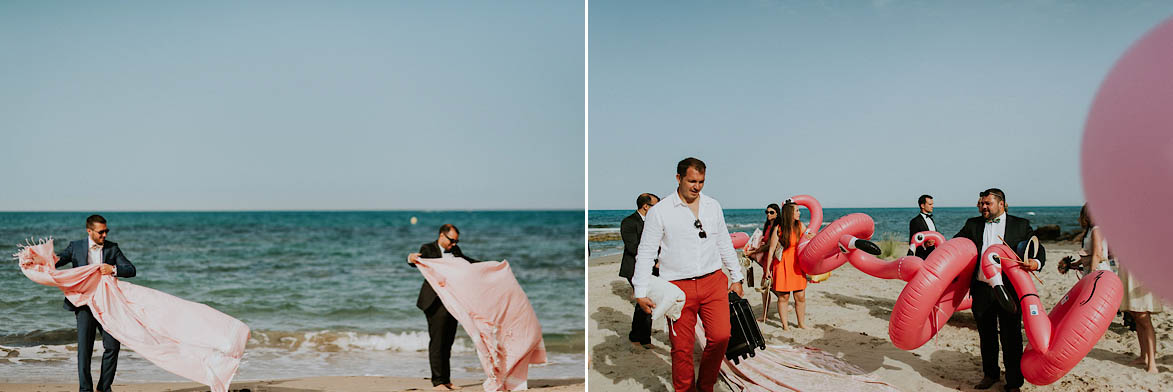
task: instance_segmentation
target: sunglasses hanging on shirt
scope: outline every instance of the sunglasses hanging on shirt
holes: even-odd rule
[[[699,230],[698,235],[698,237],[703,239],[707,238],[707,235],[703,228],[701,221],[698,219],[694,222],[694,226]]]

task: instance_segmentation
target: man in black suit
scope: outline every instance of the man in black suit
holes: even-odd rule
[[[621,225],[621,236],[624,243],[624,250],[619,275],[627,279],[630,285],[635,268],[635,260],[643,230],[645,217],[649,209],[660,201],[656,195],[649,193],[642,193],[636,199],[637,210],[622,220]],[[645,348],[652,348],[651,339],[651,314],[646,312],[639,306],[635,304],[633,314],[629,341],[635,346],[641,346]],[[657,268],[653,267],[653,275],[658,275]]]
[[[1019,366],[1023,350],[1022,344],[1021,309],[1016,308],[1014,312],[1008,311],[999,305],[995,298],[995,291],[986,283],[976,278],[982,272],[977,268],[971,282],[972,308],[977,324],[984,377],[974,388],[987,389],[999,380],[1000,371],[997,361],[1000,341],[1006,369],[1005,391],[1017,391],[1025,383]],[[963,227],[953,238],[969,238],[979,249],[979,257],[990,246],[1004,242],[1013,249],[1018,248],[1020,243],[1035,235],[1029,220],[1006,214],[1005,194],[1000,189],[992,188],[979,193],[978,208],[982,216],[968,219]],[[1023,267],[1031,271],[1039,270],[1045,262],[1045,250],[1040,245],[1036,259],[1027,259]],[[1011,301],[1017,302],[1019,298],[1011,281],[1003,276],[1003,281]]]
[[[912,238],[916,233],[924,231],[937,231],[932,215],[933,209],[933,197],[928,194],[919,196],[918,203],[921,212],[909,222],[909,242],[911,242]],[[914,255],[922,259],[926,259],[931,252],[935,249],[935,244],[929,243],[924,246],[918,248],[914,251],[910,249],[907,255]]]
[[[57,254],[58,259],[54,266],[58,268],[71,263],[73,268],[94,264],[103,264],[98,268],[102,275],[113,275],[119,278],[128,278],[136,276],[136,270],[132,263],[126,258],[116,243],[105,240],[109,232],[105,218],[99,215],[90,215],[86,221],[87,239],[70,242],[64,250]],[[100,376],[97,386],[97,391],[110,391],[116,371],[120,343],[101,327],[88,306],[75,307],[67,298],[64,302],[64,308],[75,313],[78,336],[78,351],[79,391],[92,392],[94,387],[90,370],[90,366],[96,332],[101,332],[104,350],[102,357]]]
[[[429,342],[429,359],[434,390],[457,390],[461,388],[452,384],[450,377],[450,364],[451,348],[454,343],[458,322],[447,310],[426,279],[421,288],[417,301],[417,307],[425,313],[428,322]],[[408,264],[414,268],[419,258],[441,258],[445,252],[453,256],[463,258],[473,264],[480,261],[465,256],[457,245],[460,234],[458,229],[453,224],[445,224],[440,227],[437,240],[422,245],[419,251],[408,256]]]

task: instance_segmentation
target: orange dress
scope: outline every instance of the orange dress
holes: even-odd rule
[[[791,245],[783,250],[781,258],[775,260],[773,275],[774,280],[772,290],[778,292],[790,292],[804,290],[807,285],[807,281],[801,268],[797,262],[797,257],[798,231],[792,231],[789,242]]]

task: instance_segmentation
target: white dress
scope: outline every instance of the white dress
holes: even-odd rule
[[[1097,266],[1096,270],[1106,270],[1111,271],[1115,263],[1114,260],[1109,259],[1108,244],[1106,239],[1101,235],[1100,248],[1101,254],[1101,261]],[[1082,250],[1081,255],[1091,255],[1093,250],[1093,244],[1091,240],[1091,232],[1099,226],[1095,226],[1088,230],[1086,235],[1082,238]],[[1082,271],[1085,275],[1090,272],[1090,265],[1088,266],[1083,266]]]

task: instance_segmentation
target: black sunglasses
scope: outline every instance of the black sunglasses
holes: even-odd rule
[[[776,213],[772,210],[768,210],[770,209],[766,210],[766,213],[767,215],[774,214]]]
[[[103,229],[105,230],[95,231],[99,234],[108,234],[110,230],[108,229]]]
[[[703,228],[701,221],[698,219],[694,222],[694,226],[699,230],[698,236],[703,239],[707,238],[707,235]]]
[[[451,244],[456,244],[460,241],[457,239],[453,239],[445,234],[443,234],[444,237],[449,240]]]

